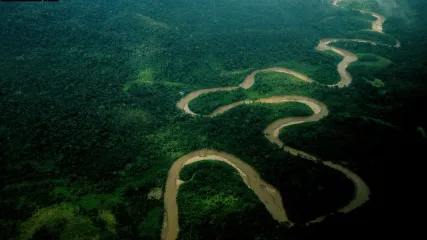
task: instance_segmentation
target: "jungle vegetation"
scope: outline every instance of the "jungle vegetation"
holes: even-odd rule
[[[263,178],[281,192],[285,207],[296,226],[290,228],[273,220],[262,204],[230,166],[208,161],[186,166],[180,176],[185,182],[177,195],[180,212],[180,239],[306,239],[314,237],[342,238],[341,232],[352,233],[347,238],[380,233],[386,224],[385,173],[386,165],[417,160],[426,144],[427,115],[422,113],[427,94],[427,73],[426,2],[421,0],[408,1],[404,15],[386,11],[374,1],[345,1],[343,9],[333,7],[329,1],[307,0],[125,0],[121,1],[99,0],[63,0],[56,4],[32,3],[0,3],[0,239],[159,239],[164,212],[162,199],[148,198],[150,190],[164,187],[169,168],[176,159],[197,149],[210,148],[231,153],[253,166]],[[291,156],[265,138],[262,131],[270,123],[279,118],[313,114],[306,105],[295,103],[242,105],[215,118],[193,117],[181,112],[175,105],[183,95],[198,89],[237,85],[253,70],[269,67],[287,67],[301,72],[323,84],[338,82],[336,67],[341,58],[330,52],[319,52],[314,49],[320,38],[339,38],[361,38],[393,44],[397,38],[403,43],[400,49],[349,42],[333,44],[355,53],[361,59],[348,67],[354,81],[348,88],[340,89],[305,83],[291,76],[277,73],[258,73],[252,89],[202,95],[189,104],[195,113],[208,114],[218,107],[235,101],[279,95],[301,95],[318,99],[328,106],[331,115],[319,122],[296,125],[282,131],[279,136],[285,143],[326,160],[344,164],[362,177],[372,189],[371,201],[350,214],[335,214],[319,224],[304,226],[304,222],[336,209],[352,199],[354,188],[351,181],[323,165]],[[370,29],[371,16],[352,10],[362,5],[387,17],[383,35],[360,29]]]

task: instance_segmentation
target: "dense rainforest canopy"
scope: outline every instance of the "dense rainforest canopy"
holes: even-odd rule
[[[0,239],[160,239],[164,214],[163,192],[169,168],[181,156],[199,149],[215,149],[233,154],[251,165],[263,178],[280,191],[284,206],[295,225],[291,228],[272,219],[262,203],[242,181],[235,169],[223,163],[209,161],[186,165],[179,176],[186,182],[180,188],[177,199],[180,210],[180,239],[285,239],[342,238],[342,231],[354,237],[381,232],[386,224],[385,173],[386,165],[416,159],[426,145],[427,114],[421,114],[427,99],[427,28],[427,2],[423,0],[398,1],[395,8],[385,4],[395,1],[343,0],[339,9],[326,0],[91,0],[62,0],[57,3],[0,3]],[[269,123],[284,117],[312,115],[312,110],[302,103],[256,104],[240,106],[214,118],[187,115],[175,105],[185,95],[195,90],[217,87],[237,86],[254,70],[269,67],[286,67],[302,73],[322,84],[308,84],[291,75],[280,73],[258,73],[253,88],[204,94],[188,105],[195,113],[208,114],[217,108],[237,101],[281,95],[299,95],[314,98],[328,106],[329,116],[318,121],[291,126],[281,131],[279,137],[286,144],[326,160],[342,164],[360,175],[372,189],[370,201],[348,214],[334,214],[321,223],[306,226],[304,222],[333,211],[353,198],[354,186],[345,176],[321,164],[290,155],[266,139],[262,132]],[[346,89],[329,88],[324,85],[338,82],[339,76],[336,67],[341,57],[329,51],[319,52],[314,48],[322,38],[359,38],[393,45],[397,39],[402,43],[400,48],[351,42],[339,42],[330,44],[355,53],[360,59],[348,67],[354,81]],[[369,31],[373,17],[352,9],[365,9],[385,15],[384,34]]]

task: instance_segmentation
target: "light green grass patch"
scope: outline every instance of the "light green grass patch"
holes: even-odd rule
[[[56,187],[52,190],[53,195],[57,197],[64,197],[68,200],[74,201],[77,200],[78,197],[74,196],[66,187],[58,187],[60,186]]]
[[[368,80],[365,78],[367,82],[371,84],[371,85],[375,87],[380,88],[384,87],[385,85],[383,81],[377,78],[376,78],[373,80],[372,81]]]
[[[122,89],[123,92],[127,92],[133,85],[148,84],[152,84],[153,82],[153,72],[151,68],[146,68],[148,69],[141,70],[138,75],[137,79],[127,82]]]
[[[253,87],[247,91],[247,95],[249,99],[258,99],[262,97],[271,97],[279,95],[293,95],[291,94],[300,95],[308,95],[303,93],[305,89],[306,90],[311,90],[315,88],[315,84],[305,82],[298,78],[293,75],[273,72],[269,73],[257,73],[255,83]]]

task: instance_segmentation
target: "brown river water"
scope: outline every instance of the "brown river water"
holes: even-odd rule
[[[288,218],[282,202],[281,193],[275,188],[263,180],[257,171],[239,158],[228,153],[210,149],[203,149],[186,154],[174,162],[169,171],[164,194],[165,213],[161,238],[167,240],[177,240],[179,230],[178,215],[178,207],[176,199],[180,184],[184,183],[178,176],[184,166],[195,162],[207,160],[221,161],[233,167],[240,175],[245,183],[258,197],[276,221],[292,223]],[[320,161],[325,165],[340,172],[352,181],[355,187],[354,195],[350,202],[336,211],[346,213],[360,206],[369,200],[370,190],[366,183],[354,172],[338,164],[327,161],[323,161],[314,156],[300,150],[285,145],[278,137],[280,130],[288,126],[308,122],[314,122],[326,117],[329,113],[326,105],[319,101],[308,97],[292,95],[284,95],[254,100],[244,100],[220,107],[204,117],[214,117],[243,104],[262,103],[274,104],[286,102],[297,102],[308,105],[314,113],[309,117],[290,117],[277,120],[268,125],[264,131],[265,137],[271,142],[277,145],[290,154],[312,161]],[[177,103],[177,107],[186,113],[195,116],[199,115],[190,110],[188,103],[203,94],[221,91],[230,91],[240,88],[248,89],[254,85],[256,74],[260,72],[279,72],[292,75],[305,82],[313,84],[318,84],[312,79],[301,73],[286,68],[273,67],[254,71],[247,76],[239,86],[225,87],[197,90],[185,96]],[[358,60],[356,55],[346,50],[331,46],[330,43],[346,41],[367,43],[377,45],[378,43],[369,40],[357,39],[332,39],[321,39],[316,47],[316,51],[331,51],[343,57],[336,67],[341,79],[338,83],[326,86],[342,88],[351,84],[353,78],[347,70],[348,65]],[[382,32],[385,18],[381,15],[363,10],[358,10],[363,13],[370,14],[377,19],[372,22],[372,31]],[[322,221],[327,215],[311,220],[306,224]],[[341,0],[333,0],[332,4],[336,6]],[[400,47],[400,42],[396,40],[395,48]],[[380,44],[388,46],[392,45]]]

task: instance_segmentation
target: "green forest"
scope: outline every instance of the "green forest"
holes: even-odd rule
[[[399,165],[399,172],[393,177],[401,181],[404,173],[414,173],[412,161],[422,160],[427,142],[427,115],[422,113],[427,99],[427,18],[427,1],[396,1],[398,7],[390,8],[385,3],[395,1],[359,0],[343,0],[338,8],[328,0],[91,0],[62,0],[58,2],[0,2],[0,239],[22,240],[49,239],[127,239],[160,239],[165,211],[163,194],[170,167],[180,157],[199,149],[213,149],[230,153],[252,166],[262,178],[280,192],[288,215],[294,226],[274,220],[263,204],[232,167],[222,162],[206,161],[186,165],[180,173],[180,179],[185,181],[179,188],[177,199],[179,210],[179,239],[335,239],[380,236],[390,225],[389,210],[391,190],[386,181],[392,178],[389,168]],[[314,79],[316,83],[306,83],[288,74],[273,72],[256,73],[254,87],[203,94],[189,103],[189,108],[197,114],[207,115],[219,107],[243,100],[252,100],[281,95],[298,95],[316,99],[327,106],[330,114],[319,121],[292,125],[281,130],[279,137],[285,144],[313,155],[322,160],[340,164],[358,174],[371,188],[370,200],[362,206],[346,214],[335,212],[354,197],[355,186],[346,176],[322,164],[291,155],[267,139],[262,130],[279,118],[311,116],[313,112],[307,105],[295,102],[271,104],[255,103],[239,106],[213,118],[189,115],[177,107],[177,102],[190,92],[202,89],[238,86],[252,71],[272,67],[289,68]],[[330,51],[315,51],[319,40],[326,38],[364,39],[392,45],[399,39],[401,48],[354,42],[336,42],[329,45],[353,52],[359,59],[347,68],[354,79],[346,88],[326,87],[339,81],[337,66],[342,57]],[[364,9],[385,15],[384,34],[369,31],[374,17],[354,9]],[[330,213],[324,222],[306,225],[306,222]]]

